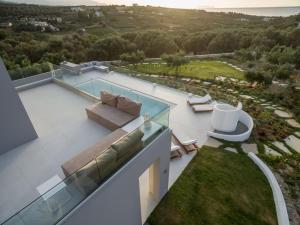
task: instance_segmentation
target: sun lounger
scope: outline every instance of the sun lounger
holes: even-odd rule
[[[182,155],[180,151],[181,147],[177,145],[175,145],[172,141],[171,146],[171,159],[180,158],[182,157]]]
[[[193,111],[196,112],[204,112],[213,111],[214,105],[217,103],[215,102],[214,102],[210,104],[194,105],[192,107]]]
[[[211,96],[208,94],[202,97],[192,96],[188,97],[187,102],[189,105],[193,105],[202,104],[206,103],[212,100]]]
[[[189,153],[198,149],[197,140],[191,139],[184,135],[177,132],[176,135],[173,131],[174,143],[175,144],[182,147],[183,150],[187,153]]]

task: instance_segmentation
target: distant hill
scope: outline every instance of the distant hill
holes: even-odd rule
[[[91,6],[100,5],[104,5],[94,0],[41,0],[6,0],[2,1],[0,0],[0,2],[4,2],[19,3],[31,4],[44,5],[48,5],[55,6],[53,5],[66,6],[73,6],[84,5]]]

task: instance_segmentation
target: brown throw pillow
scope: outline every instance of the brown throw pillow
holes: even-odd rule
[[[140,103],[135,102],[130,100],[130,99],[123,96],[119,96],[117,102],[117,108],[122,111],[126,112],[134,116],[139,116],[140,114],[142,104]]]
[[[102,103],[105,104],[115,107],[117,106],[117,101],[118,95],[114,95],[110,93],[105,91],[101,91],[100,94]]]

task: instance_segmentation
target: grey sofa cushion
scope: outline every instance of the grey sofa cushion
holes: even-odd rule
[[[108,176],[113,173],[117,166],[117,161],[116,163],[117,157],[117,152],[113,149],[111,147],[109,148],[99,156],[96,159],[97,163],[100,173],[101,178],[104,178]]]
[[[141,144],[141,140],[144,134],[143,132],[138,129],[138,130],[135,131],[129,134],[110,146],[117,151],[117,158],[120,159],[127,155],[132,153],[134,149],[135,151],[137,146]]]
[[[75,179],[76,184],[82,193],[88,194],[97,188],[97,187],[100,182],[100,176],[98,168],[95,160],[93,160],[81,168],[72,175]]]

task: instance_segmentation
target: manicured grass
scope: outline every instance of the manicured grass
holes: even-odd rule
[[[209,60],[194,60],[186,64],[179,67],[179,75],[184,76],[197,78],[204,79],[213,79],[217,76],[223,76],[230,77],[238,79],[244,79],[244,74],[241,72],[223,63],[217,61]],[[131,65],[127,66],[132,70],[134,70],[142,73],[166,75],[175,75],[176,71],[175,68],[167,66],[166,64],[139,64],[135,66]]]
[[[151,215],[148,221],[150,225],[251,225],[276,225],[277,223],[274,201],[273,200],[271,189],[265,177],[253,162],[245,155],[232,153],[208,147],[204,147],[200,151]]]

